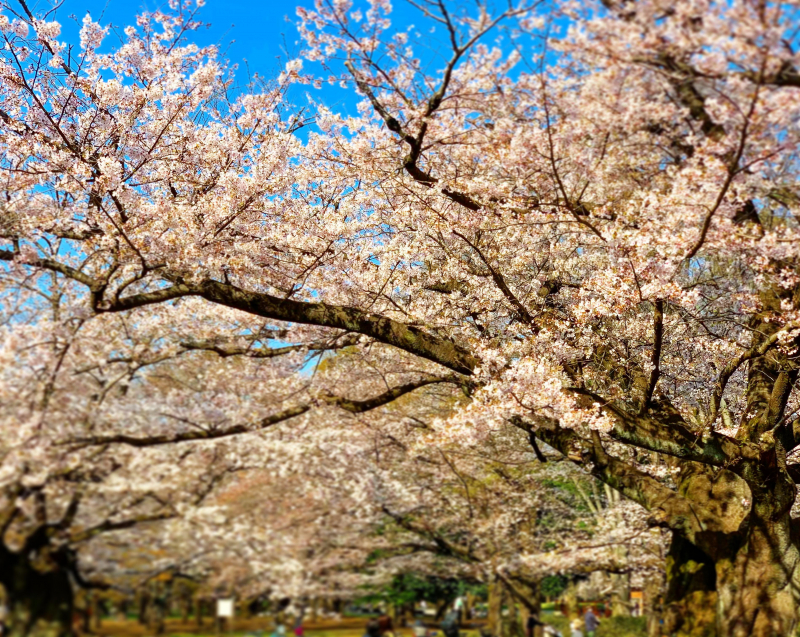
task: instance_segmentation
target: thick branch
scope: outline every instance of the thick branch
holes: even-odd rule
[[[645,413],[649,406],[657,383],[660,375],[660,362],[663,338],[663,317],[664,303],[662,299],[657,299],[654,304],[654,340],[653,351],[651,360],[652,364],[652,369],[648,385],[641,408],[640,413]]]
[[[666,526],[680,533],[691,542],[698,533],[722,530],[721,520],[700,506],[688,500],[638,469],[630,463],[621,461],[609,455],[604,451],[596,433],[592,442],[580,438],[575,432],[559,428],[557,424],[551,429],[539,429],[536,434],[539,438],[571,459],[584,466],[590,473],[622,494],[646,508],[653,516],[653,523]],[[576,460],[575,450],[579,451],[581,460]]]
[[[95,279],[76,269],[52,259],[46,258],[39,258],[31,260],[26,260],[22,264],[28,266],[41,268],[60,273],[87,286],[91,290],[96,290],[103,285]],[[0,250],[0,260],[7,261],[13,261],[20,256],[18,253],[7,250]]]
[[[372,337],[379,342],[391,345],[440,364],[459,373],[470,375],[478,361],[464,349],[447,340],[431,335],[416,327],[407,325],[379,315],[365,312],[355,308],[279,298],[265,293],[249,292],[233,285],[208,280],[195,285],[176,284],[166,289],[124,297],[106,307],[106,311],[123,311],[183,296],[196,295],[212,302],[262,317],[289,322],[336,328]]]
[[[454,376],[440,378],[430,378],[422,379],[391,388],[385,392],[379,395],[369,399],[361,401],[351,400],[329,394],[322,396],[322,400],[331,404],[334,404],[343,409],[352,413],[362,413],[376,408],[392,402],[397,399],[422,387],[434,384],[443,383],[457,383],[461,382],[461,378]]]
[[[81,446],[94,446],[114,444],[123,444],[135,447],[150,447],[183,442],[211,440],[259,431],[303,414],[310,410],[310,405],[300,405],[269,416],[252,425],[239,424],[224,429],[208,430],[194,430],[180,433],[138,437],[121,434],[109,436],[100,436],[78,439],[69,443]]]
[[[184,350],[193,351],[207,351],[215,353],[221,357],[241,356],[252,358],[272,358],[299,351],[326,351],[340,349],[356,344],[358,340],[358,335],[349,335],[344,338],[278,347],[267,347],[263,346],[255,347],[251,345],[244,347],[238,346],[236,340],[226,342],[218,339],[210,340],[188,340],[181,342],[181,346]]]
[[[738,356],[733,359],[724,367],[717,380],[710,402],[710,414],[707,422],[707,426],[712,426],[719,414],[720,403],[726,386],[730,378],[743,363],[754,358],[758,358],[762,356],[790,331],[800,329],[800,323],[797,322],[787,323],[785,327],[769,336],[757,346],[751,348],[743,352]]]
[[[701,463],[722,467],[737,459],[743,458],[756,460],[761,456],[756,448],[713,431],[701,439],[687,426],[680,414],[664,401],[659,402],[644,414],[634,415],[627,413],[601,397],[587,390],[579,388],[569,388],[570,392],[584,396],[599,404],[604,412],[612,416],[615,422],[609,435],[616,440],[647,450]]]

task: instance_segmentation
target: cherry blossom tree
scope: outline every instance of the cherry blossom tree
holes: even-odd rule
[[[510,423],[524,433],[519,444],[547,445],[650,512],[650,522],[672,530],[669,628],[680,634],[784,636],[796,629],[800,575],[794,517],[798,312],[796,154],[798,69],[795,3],[632,1],[511,4],[505,11],[425,0],[415,3],[432,38],[413,29],[392,33],[389,2],[375,0],[364,7],[324,0],[299,12],[308,63],[325,63],[330,76],[305,76],[298,60],[273,85],[233,92],[230,77],[211,49],[198,49],[184,40],[196,21],[189,5],[143,16],[109,54],[99,48],[108,30],[86,18],[79,52],[67,48],[50,16],[34,16],[24,3],[3,6],[2,137],[4,298],[19,316],[30,308],[12,303],[17,290],[58,291],[58,324],[102,335],[114,318],[143,330],[169,324],[174,347],[212,350],[224,356],[254,349],[270,358],[263,330],[279,329],[283,347],[317,351],[346,344],[363,352],[391,359],[379,383],[356,380],[280,404],[267,422],[306,420],[315,409],[364,413],[424,387],[449,385],[469,396],[442,424],[454,441],[489,439]],[[358,116],[347,117],[317,105],[315,128],[304,142],[294,133],[305,122],[285,106],[285,85],[290,82],[344,81],[364,98]],[[71,436],[87,443],[138,448],[199,438],[201,434],[149,419],[129,429],[124,421]],[[292,386],[302,386],[304,372],[273,372]],[[153,337],[144,348],[157,353],[162,342]],[[20,318],[6,323],[17,336]]]

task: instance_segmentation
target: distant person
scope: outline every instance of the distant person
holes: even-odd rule
[[[450,610],[445,617],[441,625],[441,627],[444,637],[459,637],[459,615],[457,610]]]
[[[584,618],[585,625],[586,631],[586,637],[595,637],[595,633],[599,625],[600,621],[596,614],[595,614],[591,606],[586,611]]]
[[[459,596],[455,599],[453,607],[458,617],[459,623],[464,620],[464,597]]]
[[[277,623],[271,637],[286,637],[286,631],[285,626],[281,623]]]
[[[526,637],[534,637],[534,631],[537,626],[545,627],[546,625],[538,619],[536,612],[531,612],[528,617],[526,624]]]
[[[578,617],[571,622],[570,626],[571,630],[570,637],[584,637],[583,631],[582,633],[581,629],[582,625],[583,627],[583,623]]]
[[[295,637],[303,637],[304,633],[304,628],[302,624],[303,623],[299,623],[295,626],[294,631],[294,633]]]
[[[368,620],[366,626],[365,633],[364,637],[381,637],[381,626],[379,620],[375,618]]]
[[[379,630],[378,636],[383,637],[386,635],[391,635],[391,637],[395,636],[393,624],[391,617],[384,611],[378,618]]]

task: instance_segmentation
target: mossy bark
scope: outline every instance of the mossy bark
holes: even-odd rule
[[[711,558],[698,548],[676,534],[673,540],[666,560],[667,586],[663,616],[665,633],[679,637],[716,637],[716,611],[717,601],[715,564]]]

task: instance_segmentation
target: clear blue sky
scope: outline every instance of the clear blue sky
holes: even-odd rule
[[[217,44],[224,58],[239,65],[239,74],[245,73],[245,60],[251,72],[267,77],[274,77],[279,73],[287,60],[298,56],[303,47],[295,26],[296,8],[300,6],[313,7],[313,0],[207,0],[198,17],[211,25],[191,36],[200,45]],[[135,16],[145,10],[153,10],[166,7],[167,3],[160,0],[65,0],[56,17],[62,24],[62,35],[67,41],[76,42],[80,22],[88,10],[93,19],[105,25],[109,23],[121,28],[134,22]],[[318,90],[303,86],[314,98],[328,103],[335,102],[349,110],[354,106],[356,99],[352,92],[328,87]],[[420,14],[403,0],[394,0],[393,20],[395,24],[421,23]],[[50,6],[50,0],[28,0],[36,13]]]

